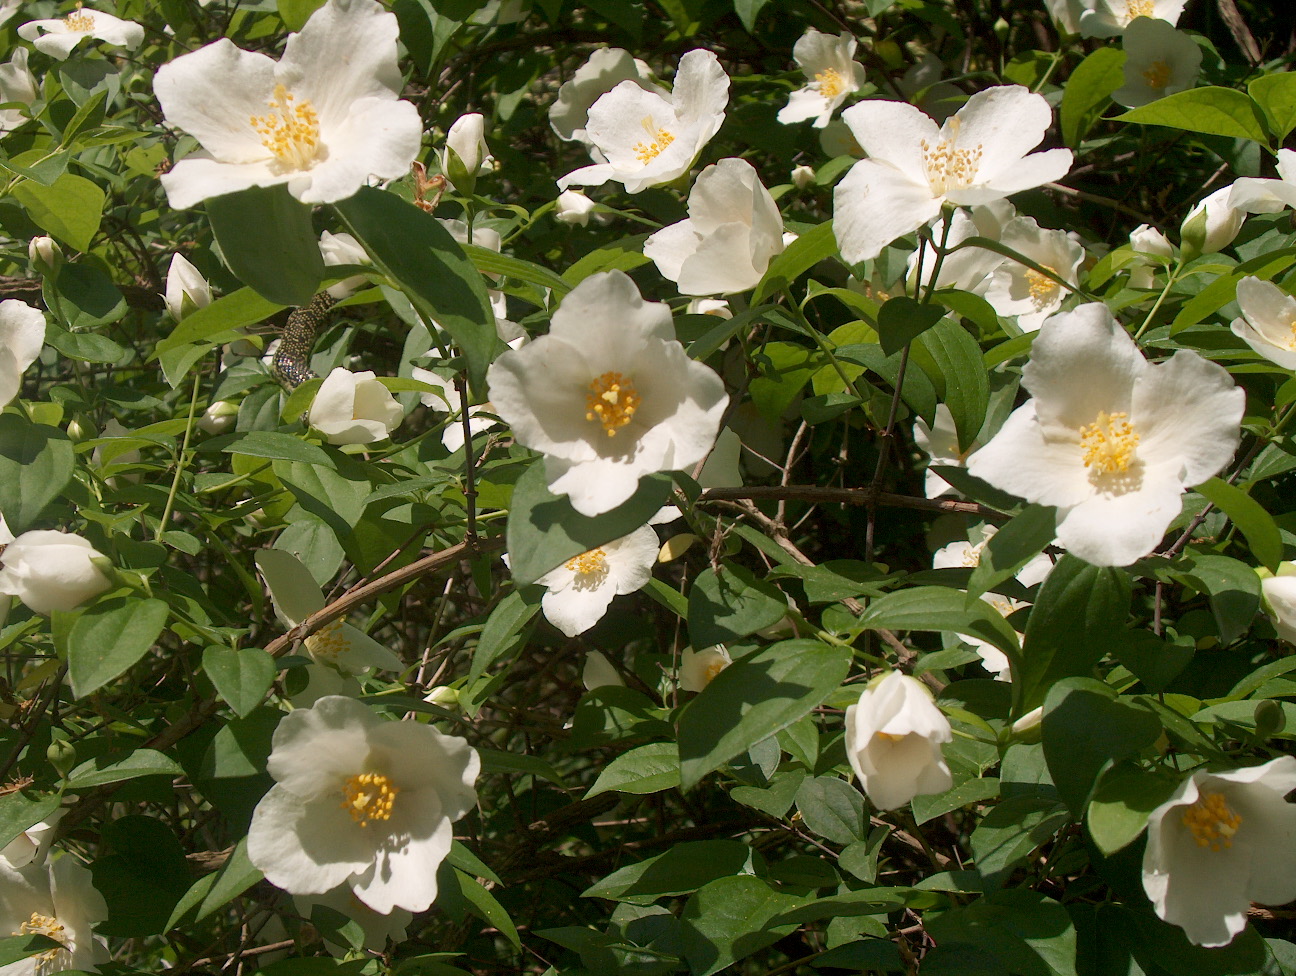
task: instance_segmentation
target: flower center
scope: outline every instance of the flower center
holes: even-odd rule
[[[727,667],[727,663],[724,659],[717,656],[715,660],[704,669],[704,675],[705,683],[708,684],[722,671]]]
[[[335,663],[339,655],[348,648],[349,643],[342,633],[343,619],[336,619],[305,639],[304,643],[308,654],[318,662],[325,663]]]
[[[825,99],[833,99],[843,93],[845,85],[839,72],[832,68],[828,68],[814,75],[814,80],[819,86],[819,92]]]
[[[1126,7],[1126,25],[1134,19],[1141,17],[1154,17],[1154,0],[1127,0]]]
[[[1219,793],[1202,792],[1198,800],[1187,809],[1182,816],[1182,822],[1192,834],[1198,846],[1216,851],[1231,847],[1233,838],[1243,819],[1229,807],[1223,795]]]
[[[1029,269],[1025,276],[1029,286],[1030,299],[1037,309],[1042,309],[1052,304],[1059,289],[1058,283],[1051,277],[1033,269]],[[1056,275],[1056,269],[1046,265],[1041,265],[1048,271]]]
[[[1147,69],[1142,72],[1142,76],[1149,87],[1158,90],[1164,89],[1170,81],[1171,75],[1171,69],[1163,59],[1157,59],[1151,63]]]
[[[1296,351],[1296,319],[1293,319],[1289,324],[1289,329],[1292,336],[1287,340],[1286,347],[1289,350]]]
[[[75,11],[62,19],[68,31],[75,32],[88,32],[94,30],[95,22],[93,15],[83,12],[83,3],[77,2]]]
[[[591,381],[588,388],[586,420],[599,420],[609,437],[615,436],[619,429],[630,423],[642,400],[631,379],[618,372],[609,371]]]
[[[641,163],[646,164],[659,155],[675,140],[675,136],[665,128],[655,126],[651,117],[645,117],[642,121],[642,126],[647,135],[649,142],[638,142],[633,148],[633,152]]]
[[[53,917],[33,912],[28,920],[20,924],[19,930],[13,933],[15,936],[36,934],[45,936],[61,943],[63,942],[64,926]],[[37,962],[37,972],[54,972],[58,967],[50,966],[60,954],[66,952],[65,948],[53,948],[34,955]]]
[[[308,98],[299,102],[281,83],[275,87],[273,97],[267,104],[269,111],[265,116],[251,116],[249,120],[252,127],[262,137],[262,143],[287,169],[300,170],[311,168],[319,155],[319,119]]]
[[[954,135],[954,139],[942,139],[934,146],[924,139],[920,143],[925,174],[934,195],[943,196],[950,191],[968,187],[974,180],[983,153],[981,143],[969,148],[959,148],[956,144],[959,122],[958,118],[952,118],[948,123]]]
[[[889,743],[895,743],[899,742],[905,738],[905,735],[901,734],[885,733],[887,732],[879,731],[874,734],[874,738],[883,740]]]
[[[570,559],[566,562],[565,567],[576,575],[574,586],[578,589],[592,589],[598,587],[607,577],[609,569],[605,552],[600,547],[583,553]]]
[[[349,812],[353,820],[362,827],[367,827],[371,821],[385,821],[391,818],[395,799],[400,790],[383,774],[370,772],[355,775],[348,779],[343,787],[344,799],[340,806]]]
[[[1100,410],[1095,422],[1080,428],[1081,445],[1084,450],[1083,462],[1086,467],[1091,467],[1101,474],[1123,473],[1127,471],[1134,459],[1135,448],[1139,442],[1139,436],[1128,421],[1128,415],[1123,412],[1109,414]]]

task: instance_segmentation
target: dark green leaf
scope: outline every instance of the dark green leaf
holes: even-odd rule
[[[1197,486],[1194,490],[1206,498],[1229,517],[1246,538],[1252,552],[1260,563],[1271,570],[1275,570],[1283,556],[1283,545],[1281,535],[1273,518],[1264,508],[1241,489],[1215,477]]]
[[[953,418],[958,435],[960,450],[967,451],[983,426],[989,403],[989,381],[979,345],[966,329],[946,317],[922,333],[912,347],[910,369],[916,363],[925,371],[940,392],[943,388],[944,400]]]
[[[1177,778],[1164,771],[1149,770],[1130,764],[1122,764],[1107,770],[1099,779],[1086,815],[1086,822],[1094,842],[1103,853],[1109,855],[1127,846],[1143,831],[1150,813],[1173,794],[1178,785]]]
[[[165,626],[169,613],[168,605],[162,600],[129,598],[114,600],[89,608],[78,617],[68,636],[67,651],[70,683],[75,697],[84,697],[123,673],[140,659],[152,648]]]
[[[115,758],[111,755],[102,756],[79,765],[69,775],[67,789],[82,790],[117,782],[148,776],[159,775],[173,777],[182,775],[183,771],[177,763],[162,753],[152,749],[141,748],[127,754],[122,758]]]
[[[899,352],[914,339],[937,324],[944,317],[944,307],[932,304],[922,304],[904,295],[888,299],[879,310],[877,324],[880,345],[884,353],[889,356]]]
[[[834,843],[844,845],[863,839],[868,821],[863,796],[852,784],[833,775],[805,779],[796,793],[796,805],[807,827],[814,833]]]
[[[688,596],[688,626],[693,645],[700,648],[719,643],[727,643],[775,624],[788,613],[787,599],[777,587],[758,579],[745,567],[726,561],[717,569],[707,569],[694,581]]]
[[[40,822],[49,818],[60,807],[61,799],[58,793],[42,794],[21,790],[0,795],[0,847],[6,846],[23,832]]]
[[[838,248],[831,221],[826,221],[801,235],[772,260],[762,279],[756,288],[751,301],[752,306],[758,305],[771,295],[779,294],[802,274],[821,261],[837,254]]]
[[[203,669],[221,696],[239,716],[246,716],[261,702],[273,681],[276,670],[275,660],[263,650],[256,648],[236,648],[214,645],[203,650]]]
[[[194,884],[176,906],[167,924],[166,929],[174,928],[183,918],[193,922],[199,921],[225,905],[263,878],[262,873],[250,863],[246,850],[247,841],[245,836],[237,844],[229,856],[217,871],[201,878]]]
[[[1010,578],[1053,541],[1056,531],[1056,509],[1031,504],[1001,528],[982,548],[978,564],[972,573],[967,589],[969,598],[976,598]]]
[[[796,928],[795,924],[771,925],[771,919],[798,906],[802,899],[776,891],[763,881],[748,875],[717,879],[699,890],[686,904],[681,915],[684,955],[694,976],[708,976],[776,941]]]
[[[1008,655],[1015,673],[1020,654],[1015,632],[999,612],[982,601],[968,601],[963,593],[944,586],[924,586],[900,590],[873,601],[860,618],[860,624],[867,629],[912,630],[967,634],[988,641]]]
[[[1059,113],[1063,141],[1068,147],[1077,148],[1111,94],[1124,84],[1125,51],[1109,46],[1101,46],[1091,53],[1073,71],[1065,87]]]
[[[1282,72],[1261,75],[1248,83],[1248,93],[1263,112],[1267,126],[1277,142],[1281,143],[1296,126],[1296,74]]]
[[[269,302],[284,306],[304,306],[315,293],[325,273],[317,238],[312,225],[310,207],[294,198],[283,183],[267,187],[255,187],[206,200],[206,210],[224,260],[235,275]]]
[[[753,863],[761,857],[747,845],[733,839],[681,843],[652,858],[618,869],[582,893],[583,898],[601,898],[638,904],[650,904],[661,897],[688,894],[717,879],[731,875],[753,874]]]
[[[0,510],[12,533],[23,533],[35,523],[48,503],[58,496],[71,479],[75,465],[74,448],[64,432],[58,428],[30,423],[24,418],[15,414],[2,414],[0,418]]]
[[[542,592],[540,587],[528,586],[514,589],[505,595],[492,611],[483,628],[474,651],[467,684],[472,686],[500,656],[510,648],[527,623],[531,620],[539,609]]]
[[[604,768],[584,799],[588,799],[608,791],[639,795],[660,792],[678,787],[680,780],[678,747],[672,742],[658,742],[640,746],[621,755]]]

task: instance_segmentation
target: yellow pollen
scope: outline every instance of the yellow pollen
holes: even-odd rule
[[[342,633],[343,619],[337,619],[326,625],[318,631],[305,639],[304,644],[310,656],[318,661],[329,663],[334,663],[340,654],[349,648],[349,642]]]
[[[664,128],[655,126],[651,117],[645,117],[642,121],[642,125],[648,137],[648,142],[640,142],[633,147],[633,151],[641,163],[646,164],[659,155],[674,141],[675,137],[671,132]]]
[[[63,18],[65,26],[69,31],[78,32],[88,32],[94,30],[95,22],[93,15],[83,12],[83,3],[77,2],[75,11]]]
[[[1286,346],[1287,350],[1296,351],[1296,319],[1293,319],[1289,324],[1289,328],[1291,336],[1287,341]]]
[[[819,86],[819,92],[825,99],[833,99],[843,93],[845,85],[839,71],[829,68],[815,74],[814,80]]]
[[[1216,851],[1232,846],[1232,839],[1243,819],[1230,808],[1222,794],[1203,791],[1196,802],[1189,807],[1182,816],[1182,821],[1192,834],[1198,846]]]
[[[1059,288],[1058,283],[1052,278],[1047,275],[1033,269],[1028,269],[1025,276],[1029,286],[1031,301],[1039,310],[1052,303]],[[1041,265],[1048,271],[1056,274],[1056,269],[1046,265]]]
[[[249,120],[252,127],[261,136],[263,145],[289,170],[301,170],[311,168],[319,154],[319,119],[309,100],[298,100],[280,83],[274,90],[274,96],[267,104],[270,110],[265,116],[251,116]]]
[[[1126,7],[1126,24],[1138,17],[1154,17],[1154,0],[1127,0]]]
[[[889,733],[881,731],[875,733],[874,737],[890,743],[896,743],[902,741],[906,735]]]
[[[934,146],[925,139],[920,142],[924,170],[933,194],[943,196],[949,192],[970,186],[975,178],[983,153],[981,143],[969,148],[960,148],[956,146],[958,118],[950,119],[949,124],[955,136],[954,140],[941,140]]]
[[[367,827],[371,821],[385,821],[391,818],[395,799],[400,790],[385,775],[377,773],[362,773],[349,778],[343,788],[344,799],[341,805],[361,827]]]
[[[1164,60],[1156,59],[1147,69],[1142,72],[1142,76],[1149,87],[1156,90],[1161,90],[1165,88],[1171,79],[1171,70]]]
[[[723,658],[717,657],[712,663],[705,668],[704,675],[705,683],[709,684],[720,672],[726,668],[728,663]]]
[[[615,436],[619,429],[630,423],[642,400],[630,378],[618,372],[609,371],[591,381],[588,388],[586,420],[599,420],[609,437]]]
[[[578,589],[589,589],[598,587],[607,576],[609,569],[605,552],[600,547],[581,554],[570,559],[565,563],[565,568],[577,575],[573,585]]]
[[[20,924],[19,930],[13,933],[15,936],[37,934],[45,936],[61,943],[63,940],[64,926],[53,917],[33,912],[28,920]],[[42,968],[39,963],[52,963],[59,954],[66,950],[56,948],[44,951],[35,956],[38,962],[38,971]]]
[[[963,551],[961,562],[964,567],[974,568],[979,566],[982,553],[988,540],[975,545],[971,545]]]
[[[1094,423],[1082,427],[1079,432],[1081,445],[1084,449],[1083,464],[1101,473],[1108,474],[1127,471],[1133,461],[1135,449],[1139,441],[1139,436],[1128,422],[1128,415],[1123,412],[1109,414],[1101,410]]]

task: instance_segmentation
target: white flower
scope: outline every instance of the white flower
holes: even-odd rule
[[[57,273],[64,263],[64,256],[58,244],[49,236],[41,235],[32,238],[29,242],[28,250],[29,260],[35,271],[47,276]]]
[[[2,26],[10,20],[18,11],[26,0],[3,0],[0,4],[0,26]]]
[[[1048,276],[1012,259],[1004,259],[989,277],[984,295],[996,312],[1003,316],[1016,316],[1018,327],[1024,332],[1036,332],[1047,317],[1057,311],[1070,290]],[[1005,227],[1001,240],[1003,244],[1052,272],[1073,288],[1078,285],[1079,269],[1085,255],[1083,247],[1062,230],[1041,229],[1033,218],[1017,217]]]
[[[478,223],[473,226],[470,239],[468,225],[465,221],[453,218],[437,218],[440,222],[458,243],[480,246],[498,253],[502,251],[502,237],[496,229]],[[488,292],[488,298],[495,316],[497,329],[502,339],[508,342],[505,332],[507,327],[518,328],[513,323],[507,322],[507,300],[503,291],[491,288]],[[499,278],[497,274],[489,277]]]
[[[1249,213],[1276,213],[1287,207],[1296,206],[1296,151],[1289,149],[1279,149],[1276,155],[1276,167],[1279,179],[1257,178],[1239,178],[1232,185],[1228,200],[1228,206]]]
[[[980,541],[957,541],[939,549],[933,555],[933,569],[956,568],[974,568],[978,566],[985,547],[998,531],[995,525],[984,525],[980,530]],[[1015,578],[1025,587],[1032,587],[1042,583],[1052,570],[1054,564],[1046,554],[1040,553],[1033,557],[1015,574]]]
[[[1174,26],[1182,13],[1186,0],[1084,0],[1087,7],[1080,15],[1080,27],[1083,37],[1109,37],[1121,35],[1139,18],[1150,18],[1160,20]]]
[[[1181,493],[1214,475],[1230,460],[1237,446],[1245,396],[1223,368],[1183,349],[1162,365],[1150,364],[1104,304],[1092,302],[1047,320],[1036,338],[1021,383],[1034,397],[1014,412],[996,436],[968,460],[969,473],[1029,501],[1057,507],[1057,538],[1064,547],[1096,566],[1124,566],[1151,552],[1181,509]]]
[[[689,217],[652,234],[644,243],[643,254],[653,260],[663,276],[676,283],[681,295],[731,294],[753,288],[759,283],[772,258],[784,250],[782,217],[775,202],[749,163],[737,158],[726,158],[703,170],[690,193],[688,204]]]
[[[210,285],[197,269],[181,253],[175,252],[169,266],[166,278],[164,299],[166,307],[173,319],[178,322],[189,314],[210,304],[213,298]]]
[[[369,265],[370,260],[366,251],[352,235],[345,233],[334,234],[324,230],[320,235],[319,246],[323,262],[326,267],[334,267],[346,265]],[[327,288],[328,295],[341,302],[349,297],[366,283],[367,279],[365,275],[352,275]]]
[[[943,217],[933,222],[930,231],[931,241],[951,250],[972,237],[981,237],[996,241],[1000,240],[1006,229],[1017,217],[1015,209],[1006,199],[964,210],[954,210],[947,234]],[[996,252],[976,246],[966,246],[945,255],[936,278],[936,288],[952,288],[979,294],[984,292],[989,277],[1006,259]],[[920,264],[922,271],[921,285],[930,286],[936,267],[936,250],[925,238],[907,260],[909,284],[913,286]]]
[[[488,370],[489,398],[520,444],[543,453],[549,490],[566,496],[577,511],[590,517],[611,510],[633,495],[643,474],[688,468],[704,458],[714,442],[728,398],[721,378],[704,364],[689,359],[674,334],[669,308],[663,304],[643,301],[630,277],[616,270],[589,276],[568,294],[553,316],[550,331],[521,349],[502,353]]]
[[[316,904],[333,910],[359,925],[363,934],[363,944],[365,948],[379,952],[385,951],[389,940],[398,944],[406,939],[406,929],[414,919],[412,913],[398,907],[389,913],[379,913],[364,903],[344,884],[330,891],[316,895],[294,895],[293,901],[296,908],[303,918],[309,919]],[[352,947],[343,944],[336,944],[321,933],[326,949],[334,956],[344,956]]]
[[[921,417],[914,419],[914,439],[918,448],[930,456],[929,464],[925,476],[925,493],[927,498],[936,498],[949,493],[956,493],[956,489],[931,468],[938,466],[966,467],[967,457],[981,445],[977,439],[965,450],[960,450],[957,433],[952,414],[944,403],[937,403],[933,426],[929,426]]]
[[[600,97],[624,81],[629,81],[646,91],[665,96],[669,95],[667,90],[652,80],[652,72],[647,64],[619,48],[607,48],[594,51],[589,58],[559,90],[557,98],[549,112],[550,124],[557,135],[567,141],[578,141],[593,147],[586,132],[589,110]]]
[[[29,54],[26,48],[18,47],[14,52],[10,61],[0,65],[0,102],[9,103],[19,103],[29,106],[36,100],[38,93],[37,82],[28,67]],[[21,125],[28,119],[28,114],[19,109],[7,108],[0,110],[0,134],[9,132]]]
[[[838,38],[811,28],[797,41],[792,54],[809,81],[805,86],[791,93],[788,103],[777,114],[778,121],[785,124],[814,119],[814,127],[822,128],[828,124],[833,113],[849,95],[861,89],[867,81],[864,67],[853,60],[857,45],[856,38],[844,31]]]
[[[1296,758],[1284,755],[1262,765],[1215,773],[1199,769],[1182,783],[1171,798],[1151,812],[1148,821],[1148,838],[1142,865],[1143,886],[1159,918],[1182,928],[1191,943],[1208,947],[1226,946],[1246,926],[1246,914],[1252,902],[1281,906],[1296,898],[1296,806],[1283,800],[1296,786]]]
[[[1130,23],[1124,34],[1123,45],[1126,55],[1123,86],[1111,94],[1116,103],[1129,108],[1141,106],[1171,94],[1191,88],[1195,85],[1202,58],[1202,50],[1189,35],[1176,29],[1166,21],[1140,15]]]
[[[0,300],[0,408],[11,403],[20,393],[23,374],[39,355],[44,344],[46,325],[45,315],[39,310],[16,299]]]
[[[868,157],[855,164],[834,191],[834,227],[844,260],[853,263],[874,258],[887,244],[938,216],[946,202],[958,205],[986,204],[1062,177],[1071,167],[1072,152],[1057,148],[1027,155],[1040,141],[1053,119],[1047,100],[1021,86],[998,86],[974,94],[958,113],[941,126],[910,104],[870,99],[846,109],[842,116]]]
[[[403,420],[403,409],[389,391],[376,379],[373,371],[352,372],[342,367],[336,367],[325,379],[316,394],[308,414],[309,425],[325,434],[330,444],[368,444],[386,439]]]
[[[60,807],[46,819],[21,832],[7,845],[0,852],[0,861],[15,869],[23,868],[32,863],[40,864],[44,861],[55,835],[58,823],[67,812],[68,807]]]
[[[547,620],[570,638],[590,629],[604,616],[614,596],[636,592],[648,583],[660,548],[656,534],[650,526],[642,526],[629,534],[572,558],[539,578],[537,582],[547,588],[540,605]]]
[[[625,687],[625,682],[604,654],[592,650],[585,655],[585,660],[582,670],[582,684],[588,692],[604,687]]]
[[[269,590],[276,614],[286,627],[293,628],[327,605],[324,596],[307,567],[293,554],[279,549],[262,549],[255,554],[255,562]],[[345,674],[360,674],[372,668],[399,671],[405,666],[397,655],[340,618],[307,637],[302,643],[305,652],[315,663],[336,669]]]
[[[690,692],[701,692],[718,674],[732,663],[732,659],[725,646],[718,644],[697,652],[690,648],[684,648],[678,673],[680,689]]]
[[[1232,186],[1227,186],[1213,192],[1194,205],[1181,225],[1180,235],[1186,249],[1204,254],[1217,252],[1231,244],[1240,231],[1246,215],[1245,211],[1231,206]]]
[[[553,217],[559,222],[583,227],[588,225],[591,215],[599,216],[594,214],[596,203],[580,191],[572,190],[566,190],[558,195]]]
[[[479,113],[468,113],[459,117],[451,126],[447,132],[442,159],[443,172],[449,173],[452,165],[451,160],[453,154],[469,176],[476,176],[483,167],[488,167],[492,158],[485,137],[485,128],[484,117]]]
[[[1284,561],[1279,566],[1275,574],[1261,579],[1261,585],[1264,607],[1279,637],[1289,643],[1296,644],[1296,563]]]
[[[1230,323],[1233,333],[1243,339],[1257,354],[1287,370],[1296,370],[1296,300],[1273,283],[1253,276],[1245,276],[1237,284],[1237,301],[1243,315]]]
[[[798,165],[791,170],[789,178],[794,186],[798,189],[805,189],[813,184],[815,180],[815,172],[812,167],[805,165]]]
[[[397,98],[402,84],[397,62],[398,20],[373,0],[329,0],[289,39],[279,63],[260,53],[243,51],[224,38],[164,65],[156,74],[154,89],[168,124],[194,135],[204,150],[179,161],[160,178],[173,208],[185,210],[206,199],[255,186],[286,184],[291,194],[306,203],[327,203],[350,197],[371,178],[394,179],[404,175],[420,149],[422,126],[416,107]]]
[[[206,433],[216,435],[224,433],[232,428],[235,424],[240,407],[236,401],[218,400],[208,406],[201,417],[197,421],[197,426]]]
[[[442,442],[449,452],[459,451],[466,444],[461,416],[464,410],[463,398],[454,383],[427,369],[413,367],[412,378],[418,381],[437,388],[438,393],[423,392],[419,394],[422,403],[430,409],[452,415],[442,432]],[[498,424],[493,405],[487,403],[470,405],[467,409],[471,434],[475,436]]]
[[[108,45],[133,50],[144,40],[144,29],[140,24],[124,20],[98,10],[84,8],[79,2],[75,11],[62,18],[31,21],[18,26],[18,33],[21,38],[31,41],[36,49],[58,60],[65,60],[81,40],[88,37],[99,39]]]
[[[479,757],[464,739],[443,734],[430,725],[413,721],[386,721],[364,704],[343,696],[329,696],[285,716],[275,730],[267,769],[276,782],[255,808],[248,836],[248,857],[270,882],[292,894],[321,895],[343,884],[375,912],[388,915],[397,907],[416,913],[427,909],[437,896],[436,874],[452,843],[451,823],[466,814],[476,801],[474,786],[480,767]]]
[[[51,949],[0,968],[0,976],[45,976],[66,970],[97,971],[98,966],[110,960],[106,941],[94,933],[93,926],[108,917],[106,902],[94,886],[90,871],[72,856],[65,854],[49,862],[34,862],[20,870],[0,861],[0,932],[16,935],[39,934],[56,940],[63,948]]]
[[[1127,265],[1130,277],[1129,283],[1132,288],[1152,288],[1155,283],[1154,268],[1163,266],[1174,254],[1174,246],[1160,231],[1148,224],[1141,224],[1129,236],[1129,246],[1137,257]]]
[[[893,670],[863,690],[857,703],[847,708],[845,718],[845,745],[847,756],[864,792],[875,807],[882,810],[892,809],[908,803],[917,795],[942,793],[953,785],[951,773],[941,753],[941,744],[952,740],[952,731],[948,721],[920,681]]]
[[[1012,680],[1011,663],[1007,655],[992,643],[973,636],[959,633],[958,637],[973,648],[980,658],[984,669],[995,676],[995,680],[1008,682]],[[1024,601],[994,593],[985,593],[979,598],[989,605],[1005,618],[1030,605]],[[1021,640],[1022,634],[1018,631],[1018,639]]]
[[[727,301],[720,299],[695,298],[691,300],[686,307],[686,314],[700,314],[709,315],[723,319],[732,319],[733,313]]]
[[[15,596],[36,613],[48,614],[56,610],[69,611],[112,587],[111,580],[91,560],[106,558],[84,539],[74,534],[50,530],[32,530],[19,535],[0,555],[0,593]]]
[[[1080,19],[1086,8],[1086,0],[1043,0],[1051,16],[1062,30],[1069,34],[1077,34],[1080,29]]]
[[[600,185],[610,180],[622,183],[628,193],[638,193],[644,189],[671,181],[688,171],[698,154],[723,123],[728,99],[729,80],[714,53],[694,49],[681,58],[670,97],[643,89],[635,81],[624,81],[598,99],[590,109],[586,136],[606,160],[574,171],[557,180],[560,191],[574,185]]]

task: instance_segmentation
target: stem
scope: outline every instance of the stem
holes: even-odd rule
[[[161,542],[173,513],[176,498],[187,461],[187,455],[193,429],[202,373],[195,372],[186,427],[181,447],[176,457],[176,467],[164,509],[155,537],[155,541]]]

